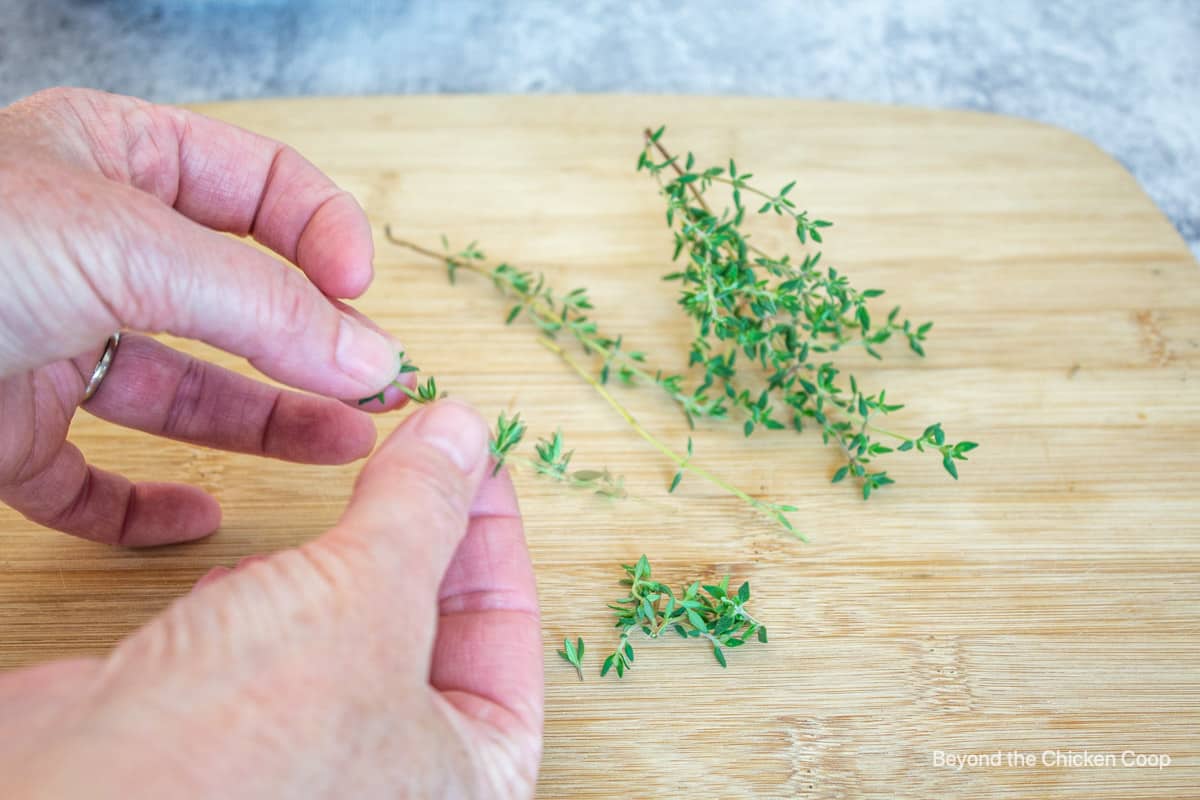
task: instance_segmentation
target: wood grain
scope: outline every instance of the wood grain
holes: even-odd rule
[[[558,491],[524,475],[519,482],[543,602],[548,678],[543,797],[901,797],[1174,798],[1199,796],[1200,776],[1200,414],[1200,286],[1195,263],[1180,238],[1124,169],[1090,143],[1058,129],[989,115],[777,100],[597,97],[541,98],[434,97],[261,102],[207,106],[204,111],[290,142],[360,198],[378,231],[386,221],[419,242],[479,240],[490,255],[547,273],[558,286],[591,286],[601,320],[664,364],[679,363],[689,337],[670,286],[660,283],[670,252],[653,183],[633,171],[643,125],[667,123],[669,142],[718,163],[731,155],[770,187],[796,177],[799,202],[833,221],[824,255],[863,285],[881,286],[914,317],[936,319],[926,360],[893,349],[883,363],[854,359],[861,380],[909,403],[896,424],[913,430],[939,419],[951,435],[982,443],[955,485],[933,459],[897,458],[891,471],[899,484],[866,504],[828,481],[837,459],[812,436],[743,439],[732,427],[704,424],[695,436],[703,462],[754,492],[798,504],[809,546],[785,538],[703,483],[687,479],[675,497],[664,494],[671,470],[522,327],[502,328],[503,308],[488,285],[467,275],[452,289],[437,266],[378,240],[377,281],[359,306],[394,331],[443,386],[489,412],[519,408],[538,432],[568,431],[581,463],[604,464],[626,475],[640,499],[615,505]],[[0,509],[0,666],[13,667],[71,654],[98,654],[166,605],[209,567],[311,539],[336,518],[356,471],[270,463],[147,438],[79,416],[72,435],[92,460],[133,476],[194,482],[221,498],[227,522],[208,541],[144,553],[107,549],[45,532]],[[673,582],[727,571],[754,584],[756,613],[771,626],[771,644],[734,651],[723,671],[702,648],[679,642],[647,644],[626,680],[578,679],[551,649],[565,635],[583,634],[597,656],[611,636],[604,600],[616,595],[614,565],[645,552]],[[1041,766],[1043,750],[1169,753],[1167,769]],[[674,408],[647,390],[621,395],[649,427],[680,444],[687,433]],[[1035,753],[1036,767],[937,768],[934,752],[964,753]],[[761,226],[757,241],[768,250],[786,242],[787,230]],[[227,356],[183,345],[244,370]]]

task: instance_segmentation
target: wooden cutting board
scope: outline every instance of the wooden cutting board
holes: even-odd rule
[[[582,464],[604,464],[625,475],[637,499],[614,505],[519,477],[544,614],[548,704],[541,795],[547,798],[672,797],[1196,797],[1200,783],[1200,289],[1196,264],[1181,239],[1125,170],[1089,142],[1056,128],[990,115],[781,100],[597,97],[420,97],[218,104],[203,111],[290,142],[359,197],[377,229],[378,279],[359,307],[394,331],[443,387],[486,410],[519,409],[537,434],[564,428]],[[851,357],[862,382],[908,404],[895,424],[911,431],[940,420],[951,436],[982,443],[954,484],[933,458],[892,458],[896,485],[864,504],[849,487],[828,485],[838,458],[813,435],[742,438],[735,425],[703,425],[696,434],[698,460],[757,494],[794,503],[811,545],[788,539],[698,479],[665,494],[672,470],[522,326],[502,327],[505,308],[487,283],[466,275],[452,288],[437,265],[381,241],[384,222],[420,243],[480,241],[488,255],[545,272],[558,287],[590,286],[601,322],[665,365],[681,363],[690,329],[675,307],[675,286],[659,282],[672,249],[652,180],[634,173],[642,127],[667,123],[669,144],[717,164],[731,156],[773,188],[795,177],[798,202],[833,221],[824,254],[862,286],[881,286],[915,318],[936,320],[926,360],[894,347],[882,363]],[[225,526],[207,541],[153,551],[124,552],[52,535],[0,509],[0,667],[75,654],[99,654],[170,602],[211,566],[307,541],[335,521],[357,468],[307,468],[216,453],[116,429],[81,414],[72,435],[92,460],[135,477],[190,481],[214,493],[225,506]],[[613,641],[605,601],[618,596],[617,566],[644,553],[672,583],[727,573],[754,586],[753,611],[771,627],[771,642],[732,651],[727,671],[692,642],[646,643],[625,680],[598,679],[599,655]],[[645,388],[620,393],[646,426],[680,446],[687,430],[670,403]],[[1043,752],[1169,754],[1166,769],[1043,765]],[[1035,765],[937,766],[942,754],[1031,753]],[[586,683],[554,655],[554,644],[578,633],[590,643]],[[768,250],[785,245],[788,230],[767,225],[757,239]]]

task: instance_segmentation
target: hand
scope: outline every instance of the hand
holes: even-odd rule
[[[108,659],[56,663],[0,677],[0,770],[7,798],[249,798],[502,798],[531,796],[540,752],[542,668],[535,588],[512,487],[505,473],[490,478],[484,422],[466,407],[445,400],[414,413],[366,464],[344,516],[335,528],[308,545],[205,576],[195,590],[119,645]]]
[[[283,383],[328,397],[281,391],[171,350],[147,337],[126,335],[108,375],[86,409],[101,418],[142,431],[220,448],[312,463],[343,463],[366,455],[374,444],[375,428],[364,414],[327,397],[352,399],[373,395],[396,378],[398,345],[335,299],[361,295],[372,279],[372,243],[367,219],[354,200],[289,147],[199,115],[93,91],[52,89],[0,111],[0,499],[38,523],[89,539],[133,546],[190,540],[215,531],[221,514],[214,499],[192,487],[131,481],[87,465],[79,450],[66,441],[68,426],[107,337],[118,329],[179,334],[245,357],[259,370]],[[217,231],[248,234],[297,265],[300,271]],[[402,394],[393,387],[379,411],[399,403]]]

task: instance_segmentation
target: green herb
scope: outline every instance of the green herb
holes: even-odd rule
[[[575,667],[577,673],[580,681],[583,681],[582,660],[584,655],[585,647],[584,642],[582,638],[578,638],[576,643],[572,643],[569,639],[564,638],[564,648],[557,651],[558,655],[570,664]]]
[[[787,515],[797,510],[794,506],[766,501],[753,496],[693,461],[693,445],[689,437],[686,455],[678,453],[641,425],[632,414],[605,386],[614,373],[622,383],[629,384],[648,380],[657,383],[670,393],[672,386],[681,385],[683,377],[649,373],[642,365],[646,357],[641,351],[624,351],[621,337],[611,338],[600,333],[597,324],[585,313],[593,308],[585,290],[576,288],[559,298],[546,284],[544,276],[522,271],[502,263],[493,268],[486,265],[483,253],[474,242],[455,254],[440,254],[394,236],[389,227],[385,227],[385,234],[392,243],[445,262],[452,277],[462,270],[486,276],[506,295],[519,301],[506,313],[508,324],[523,315],[540,330],[539,343],[558,356],[607,401],[645,441],[674,463],[679,479],[684,472],[690,472],[740,499],[752,508],[803,540],[805,536],[797,530]],[[566,351],[556,340],[557,335],[565,330],[590,353],[603,355],[604,361],[596,375]],[[672,490],[679,482],[673,478]]]
[[[498,417],[495,432],[490,440],[489,447],[495,463],[492,475],[497,474],[510,453],[522,439],[526,430],[525,424],[521,421],[519,413],[509,419],[502,411]]]
[[[714,658],[723,669],[727,666],[726,649],[734,649],[754,640],[764,643],[768,641],[767,628],[744,609],[751,597],[749,581],[742,583],[736,591],[731,591],[729,575],[713,586],[695,582],[675,592],[667,585],[652,579],[652,569],[644,553],[634,565],[621,565],[626,575],[619,583],[629,588],[626,596],[609,604],[616,617],[615,627],[620,631],[618,645],[602,664],[599,676],[604,677],[613,669],[620,678],[634,666],[635,652],[631,638],[639,632],[648,638],[655,639],[672,632],[685,639],[703,640],[712,650]],[[582,681],[583,638],[578,638],[576,644],[564,638],[564,648],[557,655],[575,667]]]
[[[403,351],[398,351],[397,356],[399,364],[397,376],[389,386],[397,387],[411,399],[419,403],[427,403],[437,399],[438,395],[435,381],[432,377],[427,380],[424,385],[418,385],[416,392],[401,381],[400,376],[409,373],[418,372],[419,368],[410,362]],[[361,406],[376,401],[382,404],[386,402],[385,395],[386,387],[375,395],[358,400],[356,405]]]
[[[589,383],[614,410],[623,417],[638,435],[669,459],[679,468],[676,478],[687,470],[738,498],[760,513],[768,517],[787,530],[807,542],[803,533],[796,530],[793,524],[786,515],[797,510],[794,506],[760,500],[702,467],[692,464],[692,449],[690,436],[687,455],[682,455],[670,448],[641,425],[628,409],[618,401],[607,388],[555,342],[543,337],[539,343],[556,354],[584,380]],[[668,491],[673,491],[679,480],[673,479]]]
[[[860,347],[876,359],[882,358],[878,348],[893,338],[903,338],[918,356],[925,356],[924,343],[933,323],[916,323],[900,317],[900,307],[891,308],[881,325],[873,321],[868,302],[885,294],[881,289],[856,290],[836,268],[821,266],[821,252],[809,252],[796,261],[790,255],[773,256],[752,245],[741,227],[749,211],[744,198],[755,195],[761,202],[755,213],[786,217],[800,245],[821,242],[829,221],[811,218],[789,196],[796,184],[793,180],[774,193],[750,184],[751,174],[739,172],[735,163],[699,169],[691,152],[681,162],[662,145],[663,128],[647,131],[637,167],[655,177],[667,205],[666,220],[675,241],[674,259],[683,265],[664,279],[681,283],[680,307],[696,322],[698,332],[691,346],[689,365],[704,374],[690,391],[694,406],[703,407],[705,416],[740,416],[746,437],[759,430],[803,430],[808,422],[816,425],[826,443],[833,441],[841,447],[847,463],[832,476],[835,484],[851,474],[858,480],[865,500],[876,489],[894,483],[885,471],[872,470],[875,458],[896,451],[930,448],[942,456],[944,470],[957,479],[955,460],[966,460],[965,453],[978,446],[974,442],[948,443],[939,423],[929,426],[920,437],[905,436],[880,427],[872,421],[904,407],[887,401],[885,392],[866,393],[852,374],[843,377],[829,356],[850,345]],[[733,205],[716,214],[704,197],[715,184],[728,187]],[[901,442],[895,449],[875,440],[878,435]]]
[[[618,678],[633,667],[635,655],[631,637],[638,632],[653,640],[671,631],[685,639],[702,640],[711,647],[714,658],[723,668],[727,665],[725,651],[739,647],[755,639],[767,643],[767,629],[744,608],[750,597],[750,585],[746,581],[735,591],[730,591],[728,575],[715,585],[690,584],[676,593],[666,584],[653,580],[651,565],[643,554],[635,565],[622,565],[627,576],[620,582],[630,590],[626,596],[609,605],[614,611],[620,635],[616,648],[603,662],[600,673],[602,677],[615,669]]]
[[[823,231],[832,224],[798,209],[791,196],[795,180],[773,193],[762,190],[735,163],[699,169],[691,152],[682,160],[668,153],[661,141],[664,130],[647,131],[637,167],[656,177],[667,204],[666,221],[675,242],[674,260],[683,264],[664,279],[681,283],[680,305],[698,329],[683,374],[648,367],[646,353],[628,347],[622,336],[602,332],[589,313],[594,309],[585,289],[577,288],[560,294],[548,286],[544,276],[501,263],[492,267],[475,241],[459,252],[440,254],[385,233],[392,242],[444,262],[452,282],[462,268],[488,277],[503,294],[515,301],[506,314],[507,325],[523,317],[539,331],[540,341],[594,387],[640,436],[676,466],[668,491],[674,491],[688,472],[716,484],[792,532],[791,506],[759,500],[694,463],[691,438],[684,456],[644,429],[606,387],[612,378],[623,384],[652,384],[678,404],[692,426],[696,418],[738,418],[747,438],[759,431],[802,430],[815,425],[825,443],[836,443],[846,461],[831,477],[835,484],[852,475],[865,498],[894,480],[873,465],[877,458],[894,452],[935,451],[952,478],[975,442],[948,443],[939,423],[927,427],[920,437],[907,436],[878,426],[877,420],[904,407],[888,401],[885,392],[863,392],[855,376],[842,374],[830,356],[849,346],[862,347],[871,357],[882,358],[879,348],[892,339],[904,339],[919,357],[933,323],[904,320],[895,306],[877,324],[867,303],[885,294],[879,289],[856,290],[836,268],[821,265],[821,252],[807,252],[797,261],[789,255],[771,256],[753,245],[741,228],[749,212],[745,197],[758,197],[755,213],[786,218],[801,246],[823,242]],[[597,362],[594,368],[584,367],[555,341],[565,331]],[[727,187],[734,205],[716,214],[704,197],[718,184]],[[877,440],[880,436],[900,442],[895,448]]]
[[[574,488],[586,489],[604,497],[621,498],[627,496],[622,477],[611,474],[607,469],[597,470],[584,469],[571,471],[568,467],[574,451],[565,451],[561,431],[557,431],[550,439],[540,439],[535,446],[536,457],[530,461],[534,471],[540,475],[566,484]]]
[[[522,459],[539,474],[574,488],[586,489],[604,497],[623,498],[627,496],[622,477],[612,474],[606,469],[597,470],[587,469],[568,471],[567,467],[573,455],[573,451],[564,451],[562,433],[557,431],[550,440],[540,440],[535,446],[536,458]],[[510,457],[525,435],[526,427],[518,413],[509,419],[501,412],[495,431],[490,438],[489,449],[495,461],[493,476]],[[438,389],[435,377],[431,376],[411,389],[398,378],[389,386],[396,386],[416,403],[425,404],[444,396]],[[409,361],[401,351],[398,355],[400,362],[399,374],[418,372],[419,368]],[[359,406],[376,401],[385,403],[384,390],[380,393],[358,401]]]
[[[423,383],[418,383],[415,390],[409,389],[405,384],[397,384],[402,391],[413,401],[422,404],[430,403],[440,397],[436,384],[435,378],[431,376]]]

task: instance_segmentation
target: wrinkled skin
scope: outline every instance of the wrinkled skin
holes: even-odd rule
[[[368,460],[339,524],[308,545],[213,569],[196,587],[102,658],[56,662],[0,675],[0,771],[4,797],[184,797],[257,798],[530,797],[542,748],[542,662],[534,582],[515,496],[507,474],[490,475],[486,424],[464,404],[442,401],[411,415]],[[146,336],[128,334],[88,412],[118,425],[223,449],[310,463],[346,463],[370,452],[375,426],[346,400],[373,394],[395,377],[397,344],[345,304],[372,281],[369,223],[353,199],[288,147],[197,115],[97,92],[54,89],[0,111],[0,500],[47,527],[100,542],[140,547],[196,539],[217,529],[221,509],[206,493],[180,484],[136,483],[89,465],[65,436],[103,342],[112,331],[171,332],[237,353],[271,378],[311,394],[274,388],[178,353]],[[216,231],[248,234],[294,263],[299,270]],[[382,410],[400,405],[403,395],[391,388]]]

